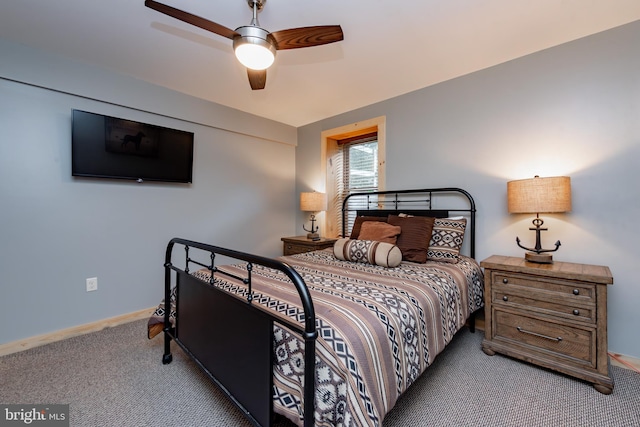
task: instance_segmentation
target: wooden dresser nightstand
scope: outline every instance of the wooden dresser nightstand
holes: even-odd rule
[[[607,351],[607,285],[614,283],[609,267],[561,262],[550,264],[539,264],[528,262],[521,258],[494,255],[481,262],[485,276],[485,337],[482,343],[482,350],[489,355],[499,353],[542,366],[593,383],[594,388],[605,395],[613,392],[613,381],[609,373],[609,361]]]
[[[291,255],[323,249],[333,246],[338,239],[336,238],[322,238],[319,240],[311,240],[304,236],[297,236],[293,237],[284,237],[280,239],[283,241],[283,255]]]

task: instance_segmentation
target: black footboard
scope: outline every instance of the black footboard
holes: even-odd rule
[[[255,426],[270,426],[273,418],[273,379],[272,375],[273,349],[273,323],[278,322],[301,334],[305,342],[304,397],[304,426],[311,427],[314,423],[315,381],[315,341],[317,337],[314,308],[306,285],[298,273],[284,262],[182,239],[174,238],[168,243],[165,261],[165,301],[168,305],[175,276],[176,296],[176,321],[175,328],[170,321],[170,310],[165,311],[164,327],[165,337],[163,363],[171,363],[170,343],[172,339],[201,367],[214,382],[240,409]],[[254,263],[279,270],[286,274],[298,291],[304,312],[304,328],[293,322],[284,322],[262,307],[252,303],[251,272]],[[216,275],[225,275],[241,281],[248,287],[248,296],[245,301],[212,285]],[[214,261],[218,255],[247,263],[247,275],[243,277],[232,276],[217,268]],[[211,283],[207,284],[189,274],[189,268],[194,265],[206,268],[211,272]],[[178,268],[172,262],[172,252],[177,243],[185,248],[184,268]],[[209,257],[210,265],[191,258],[189,249],[195,249]]]

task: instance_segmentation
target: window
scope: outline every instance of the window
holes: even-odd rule
[[[371,192],[378,190],[378,144],[377,133],[337,141],[339,148],[333,158],[338,168],[342,170],[342,178],[335,181],[334,192],[336,202],[332,214],[336,216],[337,229],[342,230],[342,208],[344,199],[351,193]],[[347,230],[350,230],[356,215],[356,212],[349,212],[347,218]],[[357,208],[366,208],[366,206],[360,206]]]
[[[351,193],[384,190],[384,118],[378,118],[371,121],[358,123],[330,131],[323,132],[323,160],[326,165],[326,189],[328,201],[328,208],[325,219],[325,235],[333,237],[339,236],[342,232],[342,206],[344,199]],[[347,217],[347,231],[355,218],[355,211]]]
[[[373,134],[344,141],[338,141],[338,145],[342,147],[341,154],[343,161],[343,174],[342,185],[344,189],[345,195],[352,192],[375,191],[378,189],[378,149],[377,132]]]

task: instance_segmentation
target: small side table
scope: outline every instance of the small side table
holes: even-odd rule
[[[336,238],[322,238],[319,240],[313,240],[309,239],[305,236],[295,236],[293,237],[284,237],[280,239],[283,241],[283,255],[291,255],[319,250],[332,247],[338,239]]]

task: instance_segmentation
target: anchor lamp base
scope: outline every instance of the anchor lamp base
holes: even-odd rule
[[[526,252],[525,255],[525,260],[531,262],[545,264],[549,264],[553,263],[553,259],[551,254],[547,253],[540,253],[540,254],[533,252]]]

